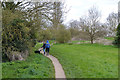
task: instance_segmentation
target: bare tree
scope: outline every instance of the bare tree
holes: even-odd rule
[[[115,36],[116,32],[116,30],[118,23],[118,14],[116,13],[112,13],[114,12],[110,13],[108,17],[107,18],[107,25],[108,27],[107,28],[110,36]]]
[[[103,30],[103,26],[100,25],[100,19],[101,15],[97,8],[93,6],[93,7],[88,10],[88,15],[83,18],[80,19],[81,26],[82,30],[88,33],[91,43],[92,45],[94,40],[95,39],[99,36],[98,35],[99,33],[100,35]]]
[[[71,20],[69,24],[69,29],[71,33],[71,36],[72,38],[78,35],[79,35],[79,21],[75,20]]]
[[[56,30],[58,26],[58,25],[63,22],[63,18],[62,20],[63,14],[62,10],[63,4],[62,2],[54,2],[53,5],[53,14],[52,12],[53,19],[52,20],[53,26]]]
[[[65,8],[65,2],[59,1],[61,2],[53,2],[51,14],[49,18],[49,19],[50,20],[52,25],[51,29],[53,30],[51,30],[53,34],[53,38],[56,39],[57,35],[55,34],[59,28],[59,24],[60,25],[63,23],[64,19],[64,14],[67,12]]]
[[[80,23],[79,21],[80,25],[81,26],[79,26],[82,31],[86,31],[86,27],[88,24],[87,17],[85,16],[80,18]]]
[[[75,20],[71,20],[69,24],[69,27],[76,29],[80,28],[79,27],[79,21]]]

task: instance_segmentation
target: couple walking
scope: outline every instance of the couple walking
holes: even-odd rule
[[[40,48],[43,48],[44,55],[46,55],[44,54],[49,55],[50,47],[50,46],[48,39],[45,44],[45,42],[43,42],[43,46]],[[48,54],[46,54],[46,53],[47,53]]]

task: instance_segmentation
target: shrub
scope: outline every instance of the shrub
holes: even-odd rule
[[[113,40],[113,44],[119,47],[120,47],[120,22],[117,28],[117,32],[114,42]]]
[[[13,55],[12,52],[13,51],[17,51],[19,53],[25,53],[26,55],[26,49],[28,52],[31,48],[31,45],[29,45],[33,42],[29,41],[31,38],[29,35],[30,29],[27,27],[26,27],[25,23],[27,22],[24,20],[18,19],[14,19],[9,25],[4,27],[2,35],[3,38],[2,43],[2,51],[3,55],[2,53],[3,58],[6,58],[7,57],[8,58],[11,60],[12,60],[11,56]],[[6,57],[5,57],[4,56],[6,55]]]
[[[36,33],[37,37],[38,42],[39,41],[50,40],[52,37],[52,35],[49,29],[45,29],[47,30],[40,30],[40,32]]]
[[[60,43],[65,43],[71,40],[71,35],[70,31],[66,29],[64,25],[60,25],[58,31],[57,29],[56,41]]]

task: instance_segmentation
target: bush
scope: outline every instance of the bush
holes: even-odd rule
[[[78,29],[70,28],[69,28],[71,35],[72,38],[79,35],[80,31]]]
[[[58,31],[57,29],[56,41],[60,43],[65,43],[71,40],[71,35],[70,31],[66,29],[64,25],[60,25]]]
[[[119,47],[120,47],[120,22],[117,28],[117,32],[114,42],[113,40],[113,44]]]
[[[21,55],[25,53],[25,55],[27,50],[28,52],[31,48],[31,45],[29,45],[33,42],[29,40],[32,38],[28,35],[32,35],[28,32],[30,32],[30,30],[27,26],[26,28],[26,22],[25,20],[17,19],[12,20],[14,21],[10,21],[12,22],[8,24],[10,25],[4,26],[2,36],[3,37],[2,44],[2,54],[3,58],[8,58],[11,60],[12,60],[12,57],[10,56],[13,56],[12,52],[15,51],[19,53],[21,53]],[[22,57],[24,57],[23,55]],[[6,59],[2,59],[4,60]]]
[[[36,34],[37,36],[37,40],[39,41],[50,40],[52,37],[52,35],[49,29],[45,29],[47,30],[39,30],[41,31]]]

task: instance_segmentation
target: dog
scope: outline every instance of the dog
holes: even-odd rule
[[[39,51],[33,51],[36,53],[40,54],[40,51],[42,50],[37,50]]]
[[[40,51],[42,51],[42,48],[39,48],[38,51],[33,51],[36,53],[40,54]]]

